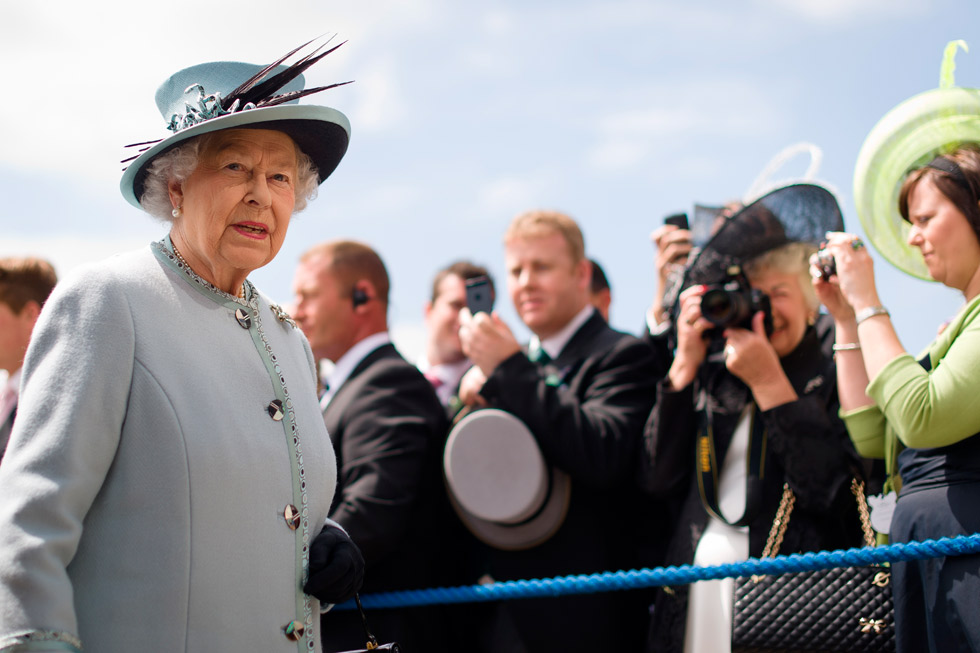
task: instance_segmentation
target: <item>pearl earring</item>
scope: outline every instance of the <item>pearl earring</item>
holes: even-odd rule
[[[178,206],[173,209],[171,213],[174,218],[178,218],[182,216],[182,211],[180,206]]]

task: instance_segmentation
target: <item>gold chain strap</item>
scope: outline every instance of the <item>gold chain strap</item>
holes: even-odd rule
[[[876,540],[870,520],[870,515],[864,491],[865,486],[863,482],[856,479],[852,479],[851,486],[851,490],[857,500],[859,516],[866,545],[872,547],[876,545]]]
[[[763,558],[775,556],[779,549],[783,540],[788,526],[791,513],[795,503],[795,496],[788,483],[784,485],[782,496],[762,555]]]
[[[782,496],[761,558],[774,557],[778,552],[784,538],[795,502],[795,496],[788,483],[784,485]],[[875,547],[875,539],[864,491],[864,483],[854,478],[851,482],[850,488],[856,499],[859,516],[866,545]]]

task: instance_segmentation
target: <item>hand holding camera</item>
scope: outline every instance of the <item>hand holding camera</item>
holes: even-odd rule
[[[770,300],[764,293],[751,287],[748,280],[739,267],[734,266],[728,270],[728,276],[720,283],[705,286],[701,301],[701,315],[719,330],[735,327],[751,330],[754,316],[761,311],[763,315],[763,323],[766,335],[771,335],[773,330]],[[717,335],[719,331],[709,332],[709,335]]]
[[[707,354],[707,343],[703,334],[712,325],[701,316],[700,303],[705,286],[692,286],[681,293],[678,299],[678,308],[675,326],[677,337],[675,355],[668,373],[670,384],[673,389],[679,390],[689,385],[696,375],[697,371]]]
[[[656,229],[650,234],[650,238],[656,249],[657,289],[650,312],[658,323],[668,319],[664,309],[673,305],[678,283],[693,247],[686,213],[667,216],[664,220],[664,224]],[[670,298],[664,298],[670,290],[674,290]]]
[[[765,323],[765,316],[760,312],[756,312],[751,320],[750,328],[728,328],[723,332],[726,339],[724,350],[726,368],[748,386],[758,407],[763,411],[795,400],[797,396],[783,369],[776,351],[769,340],[770,326],[768,332]]]
[[[854,320],[855,307],[861,308],[880,304],[874,282],[873,262],[862,240],[855,235],[842,232],[827,232],[828,240],[811,259],[811,273],[814,277],[813,284],[819,299],[838,323],[848,323]]]

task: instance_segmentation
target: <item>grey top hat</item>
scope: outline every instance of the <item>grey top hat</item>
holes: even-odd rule
[[[472,412],[460,420],[450,432],[444,452],[444,470],[451,503],[462,521],[473,534],[488,545],[505,550],[519,550],[534,547],[549,539],[561,526],[567,513],[571,490],[571,481],[567,474],[547,464],[531,432],[520,419],[502,410],[489,408]]]
[[[302,72],[340,46],[319,53],[321,46],[292,65],[280,64],[311,42],[301,46],[268,65],[224,61],[203,63],[178,71],[161,85],[156,94],[156,103],[171,134],[165,138],[128,145],[138,149],[138,154],[122,162],[130,164],[125,168],[120,187],[127,201],[139,209],[148,167],[155,158],[194,137],[219,130],[234,128],[270,129],[285,132],[317,166],[320,183],[331,174],[346,152],[350,134],[350,123],[342,113],[329,107],[297,104],[301,97],[348,83],[305,89]]]

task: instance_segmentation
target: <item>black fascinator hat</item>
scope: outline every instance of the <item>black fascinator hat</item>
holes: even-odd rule
[[[738,266],[769,251],[792,242],[802,242],[818,245],[826,238],[826,231],[843,231],[842,215],[836,196],[826,188],[815,184],[800,183],[777,188],[749,204],[723,222],[686,268],[682,288],[694,285],[718,283],[724,279],[732,266]]]

